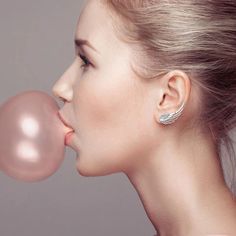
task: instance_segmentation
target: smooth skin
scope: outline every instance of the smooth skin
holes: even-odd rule
[[[157,231],[157,235],[166,236],[221,235],[236,235],[236,204],[232,194],[226,186],[210,132],[201,132],[201,128],[193,128],[194,118],[198,115],[201,105],[199,101],[199,91],[193,84],[187,74],[180,70],[173,70],[158,79],[147,82],[138,77],[131,69],[130,64],[134,61],[135,53],[134,48],[118,39],[114,33],[108,11],[98,0],[87,1],[79,18],[75,35],[76,39],[86,39],[92,44],[95,50],[86,45],[76,48],[76,57],[70,66],[54,85],[52,90],[55,96],[62,98],[65,102],[61,112],[69,124],[74,128],[75,132],[69,145],[77,152],[76,168],[82,176],[102,176],[114,173],[121,172],[127,176],[133,185],[141,200],[148,217]],[[159,118],[163,114],[177,111],[184,102],[185,106],[182,116],[174,123],[166,126],[159,123]],[[82,59],[77,55],[82,54]]]

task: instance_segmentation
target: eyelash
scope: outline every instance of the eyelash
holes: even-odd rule
[[[82,64],[81,67],[82,69],[84,67],[85,68],[89,66],[91,64],[89,60],[84,56],[80,54],[79,55],[79,56],[81,59],[85,64]]]

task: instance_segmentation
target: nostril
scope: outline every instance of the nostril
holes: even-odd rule
[[[62,97],[59,96],[59,99],[63,101],[61,102],[66,102],[67,100]]]

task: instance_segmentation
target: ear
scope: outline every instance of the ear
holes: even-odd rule
[[[190,94],[191,87],[191,83],[189,78],[186,73],[180,70],[173,70],[168,73],[161,78],[160,79],[160,92],[158,100],[156,102],[157,105],[155,111],[155,118],[158,123],[160,123],[160,119],[161,115],[168,114],[175,112],[184,104],[184,106],[187,102]]]

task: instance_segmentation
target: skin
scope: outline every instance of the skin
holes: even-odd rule
[[[236,204],[230,191],[226,186],[210,132],[202,132],[200,128],[194,128],[192,122],[199,112],[199,92],[185,73],[180,70],[171,71],[159,79],[147,83],[131,71],[130,63],[134,60],[134,49],[129,45],[119,40],[114,33],[107,11],[97,0],[89,0],[86,4],[79,18],[75,35],[76,38],[87,39],[98,51],[94,51],[87,46],[75,50],[86,57],[90,64],[87,68],[80,68],[84,63],[77,54],[71,65],[54,85],[52,90],[55,96],[62,98],[65,102],[61,112],[68,123],[74,128],[75,132],[69,144],[77,153],[76,166],[79,173],[83,176],[102,176],[119,172],[124,173],[129,179],[140,197],[147,215],[155,228],[158,235],[164,236],[197,235],[236,235]],[[180,107],[185,102],[185,107],[183,113],[175,123],[166,126],[159,123],[159,119],[162,114],[174,112]]]

